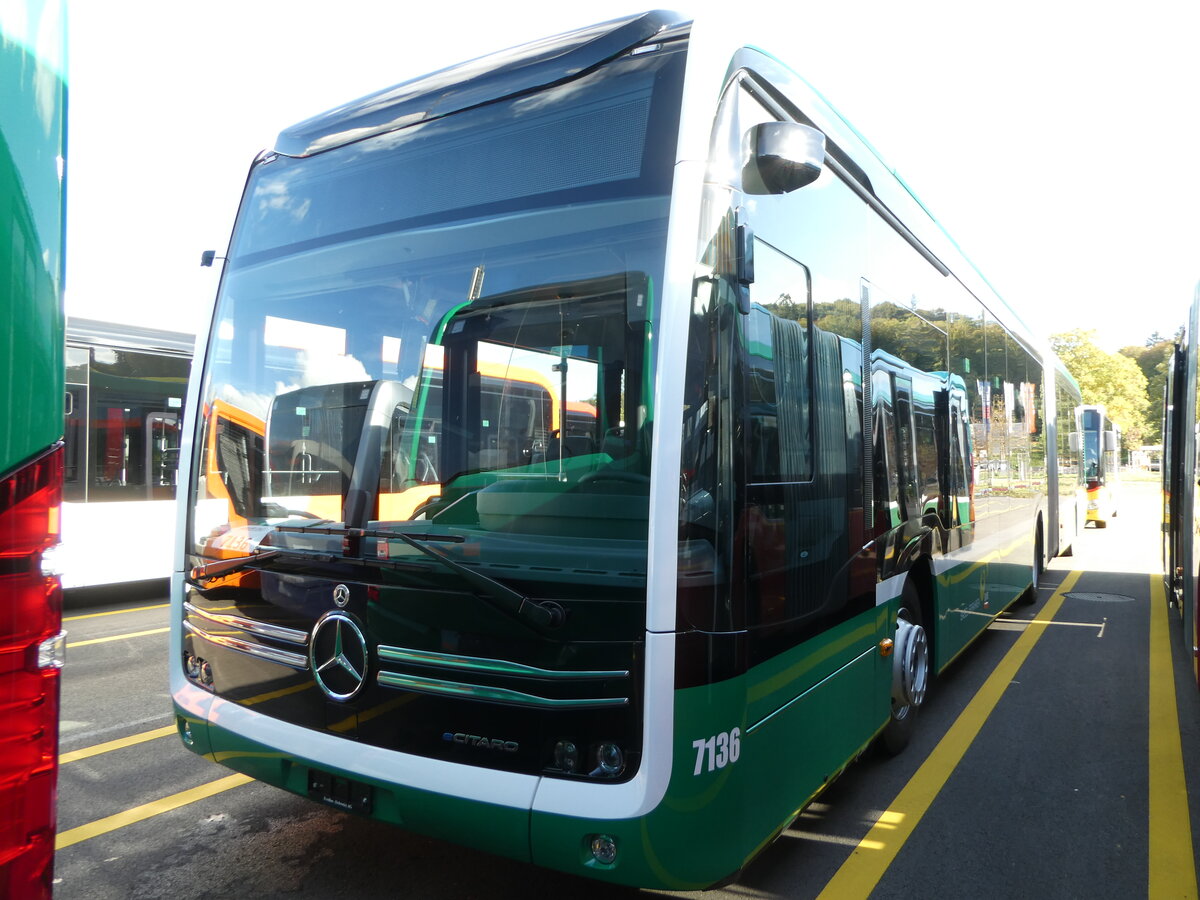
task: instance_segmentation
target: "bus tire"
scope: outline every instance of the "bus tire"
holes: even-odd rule
[[[1039,525],[1035,540],[1035,556],[1032,577],[1032,583],[1029,589],[1021,594],[1017,601],[1018,605],[1032,605],[1037,601],[1040,582],[1044,572],[1044,558],[1042,532]]]
[[[890,718],[881,735],[881,747],[889,755],[897,755],[907,746],[915,730],[918,710],[926,695],[931,676],[929,661],[929,643],[923,627],[919,595],[910,578],[902,592],[893,654],[893,682]]]

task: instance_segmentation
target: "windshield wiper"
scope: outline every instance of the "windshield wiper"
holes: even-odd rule
[[[188,577],[189,581],[199,587],[203,587],[203,582],[226,576],[250,568],[255,568],[258,564],[274,558],[280,555],[280,550],[271,549],[255,552],[247,556],[216,561],[192,567],[189,572]]]
[[[332,562],[341,558],[333,554],[287,549],[272,548],[256,551],[246,556],[215,561],[192,567],[188,573],[188,581],[201,589],[206,586],[202,583],[250,569],[257,569],[262,564],[278,557],[326,562]]]
[[[566,613],[559,604],[551,602],[537,602],[499,581],[461,564],[422,542],[422,540],[437,539],[442,536],[420,535],[409,535],[402,532],[387,532],[386,537],[395,537],[432,559],[437,561],[458,574],[465,580],[496,601],[493,605],[500,610],[540,629],[555,628],[562,624]]]
[[[480,598],[501,612],[538,631],[556,628],[565,621],[565,611],[560,604],[550,601],[536,601],[497,580],[451,559],[427,544],[433,542],[462,543],[465,539],[461,536],[430,533],[407,533],[399,531],[383,531],[338,527],[302,527],[278,526],[276,530],[342,535],[347,556],[346,561],[370,564],[386,564],[385,560],[375,560],[358,554],[362,538],[398,539],[457,574],[481,594]]]

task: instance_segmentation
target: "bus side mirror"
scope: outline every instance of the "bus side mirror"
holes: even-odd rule
[[[1078,453],[1081,449],[1081,445],[1080,434],[1077,432],[1071,432],[1069,435],[1069,450],[1073,453]]]
[[[1103,432],[1104,449],[1106,452],[1119,450],[1119,441],[1117,432],[1113,430]]]
[[[794,122],[772,122],[757,125],[748,130],[743,138],[742,155],[743,159],[742,186],[745,192],[751,194],[783,194],[802,188],[816,180],[821,173],[825,159],[825,135],[815,128]]]

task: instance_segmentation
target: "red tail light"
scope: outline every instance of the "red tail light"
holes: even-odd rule
[[[58,541],[62,474],[62,451],[60,446],[0,481],[0,898],[50,898],[55,836],[59,689],[61,663],[61,586],[57,575],[43,574],[43,552]]]

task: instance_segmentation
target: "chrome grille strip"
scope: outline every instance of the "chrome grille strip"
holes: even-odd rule
[[[555,680],[585,680],[627,678],[631,673],[627,670],[551,670],[503,660],[481,658],[379,645],[376,650],[381,661],[412,664],[424,666],[449,668],[494,675],[504,675],[541,678]]]
[[[211,633],[204,631],[188,621],[183,621],[183,627],[192,635],[212,643],[262,660],[300,670],[308,670],[308,659],[306,655],[250,643],[231,636]]]
[[[230,627],[260,636],[283,641],[302,646],[307,645],[309,637],[307,632],[267,623],[239,616],[214,613],[203,610],[185,601],[184,609],[187,614],[196,616],[225,627]]]
[[[466,684],[438,679],[422,678],[380,671],[377,677],[378,683],[383,686],[427,694],[502,703],[530,708],[559,709],[609,708],[629,705],[629,698],[592,698],[570,699],[548,698],[502,688]]]

